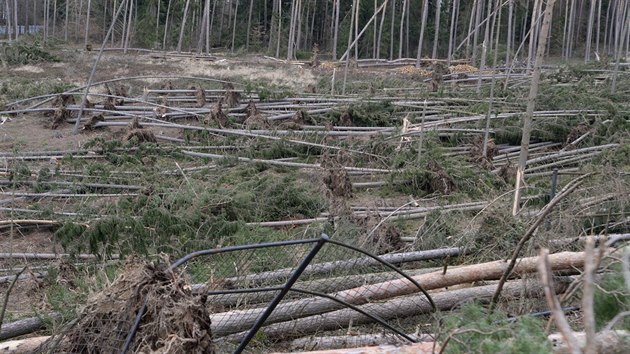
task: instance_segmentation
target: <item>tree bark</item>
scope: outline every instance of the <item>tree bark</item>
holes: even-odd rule
[[[264,327],[258,332],[268,338],[278,338],[287,339],[299,337],[327,330],[335,330],[348,327],[349,324],[356,325],[373,322],[370,318],[351,309],[344,309],[316,316],[312,316],[290,321],[273,324]],[[423,296],[415,295],[395,299],[381,303],[370,303],[359,307],[364,311],[385,320],[419,315],[432,312],[432,308]],[[484,302],[490,299],[496,289],[496,284],[443,292],[434,294],[433,299],[438,309],[443,311],[448,310],[464,302],[473,299],[479,300]],[[506,284],[504,294],[509,297],[515,297],[523,294],[523,286],[522,281],[514,281]],[[530,297],[538,297],[544,294],[539,284],[525,288],[525,296]],[[224,326],[230,322],[219,323],[212,321],[218,324],[213,329],[213,334],[221,335]],[[239,341],[247,332],[241,332],[226,338],[227,341]],[[568,284],[561,283],[556,286],[556,292],[563,292]],[[231,321],[238,320],[235,316]]]
[[[521,145],[517,170],[516,182],[513,209],[513,215],[516,215],[520,210],[520,204],[522,191],[521,189],[524,183],[524,176],[528,155],[529,145],[532,127],[533,113],[535,108],[538,91],[541,69],[551,18],[553,14],[553,6],[556,0],[549,0],[546,5],[543,22],[539,37],[537,53],[533,71],[526,113],[524,118]]]
[[[40,345],[50,338],[50,336],[41,336],[39,337],[34,337],[20,340],[10,341],[0,343],[0,353],[25,353],[36,353]]]
[[[584,62],[587,63],[590,59],[590,55],[592,43],[593,24],[595,15],[596,0],[590,0],[591,4],[590,3],[589,17],[587,25],[587,35],[585,49],[585,53]]]
[[[186,0],[182,22],[180,30],[179,38],[177,46],[177,52],[180,53],[181,51],[182,44],[185,31],[185,27],[187,19],[189,6],[190,4],[190,0]]]
[[[416,281],[426,290],[438,289],[450,286],[484,280],[495,280],[501,278],[509,264],[502,261],[496,261],[450,269],[445,274],[441,271],[411,277]],[[334,293],[328,295],[355,305],[362,305],[369,301],[381,300],[399,296],[417,293],[419,289],[407,279],[402,278],[396,280],[362,286]],[[284,321],[291,319],[319,314],[340,309],[344,306],[328,298],[310,298],[300,300],[283,302],[276,309],[272,315],[268,318],[267,323],[272,323]],[[249,329],[265,308],[256,308],[247,310],[237,310],[211,315],[212,323],[221,324],[213,330],[213,335],[222,336]],[[553,270],[562,270],[583,267],[584,253],[561,252],[550,256]],[[521,258],[514,269],[514,274],[535,273],[538,257]],[[424,303],[430,308],[429,303],[424,295],[418,295],[417,301]]]
[[[233,28],[231,46],[231,50],[232,54],[234,52],[235,42],[236,27],[238,22],[237,19],[239,3],[239,1],[237,0],[234,2],[236,3],[235,7],[234,16]]]
[[[409,0],[403,0],[402,8],[400,25],[399,32],[399,53],[398,57],[399,59],[403,57],[403,39],[406,10],[407,8],[407,1]]]
[[[436,8],[435,25],[434,41],[433,46],[432,59],[437,59],[437,55],[439,36],[440,26],[441,4],[441,0],[437,0]]]
[[[172,0],[169,0],[167,7],[167,10],[165,20],[164,36],[163,37],[162,50],[166,50],[167,38],[168,31],[169,25],[170,12],[172,3]]]
[[[9,323],[3,324],[0,330],[0,341],[16,337],[22,335],[32,333],[36,331],[45,326],[45,322],[42,318],[38,317],[32,317]],[[61,319],[61,315],[54,313],[49,316],[54,320],[57,321]]]
[[[248,16],[248,20],[246,38],[246,50],[249,50],[250,37],[251,31],[251,27],[253,10],[254,0],[250,0]]]
[[[419,35],[417,55],[416,66],[418,69],[421,65],[422,53],[424,34],[424,32],[426,27],[426,23],[428,16],[428,0],[424,0],[423,5],[420,34]]]

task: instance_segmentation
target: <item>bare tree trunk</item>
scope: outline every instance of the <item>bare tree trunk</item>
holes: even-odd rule
[[[154,37],[155,35],[155,43],[152,45],[157,46],[158,46],[159,28],[160,25],[161,1],[157,1],[156,18],[155,16],[156,23],[155,32]]]
[[[477,86],[476,90],[479,94],[481,90],[482,75],[481,74],[484,69],[485,71],[487,53],[490,40],[489,36],[490,34],[490,19],[492,15],[492,0],[488,0],[486,8],[487,8],[487,17],[485,21],[484,39],[482,45],[482,53],[481,60],[479,68],[479,72]]]
[[[617,11],[619,15],[617,23],[615,46],[615,64],[614,73],[612,78],[611,89],[611,93],[616,93],[616,88],[620,62],[624,48],[624,43],[627,39],[628,35],[630,20],[628,20],[628,9],[629,3],[625,2],[619,2]]]
[[[437,53],[439,36],[440,24],[441,4],[441,0],[437,0],[436,8],[435,25],[434,43],[433,46],[432,59],[436,59],[437,57]]]
[[[12,18],[11,13],[10,5],[8,0],[4,2],[5,12],[7,14],[6,21],[5,32],[8,39],[10,41],[12,40],[13,26],[11,18]]]
[[[391,24],[390,27],[390,48],[389,59],[393,61],[394,53],[394,38],[395,18],[396,7],[395,4],[396,2],[397,1],[393,0],[391,4],[392,4]]]
[[[57,14],[57,0],[54,0],[53,3],[53,16],[52,33],[54,37],[56,32]]]
[[[419,36],[418,45],[416,65],[419,68],[421,64],[424,33],[426,27],[426,23],[428,16],[428,0],[424,0],[422,6],[423,6],[420,32]]]
[[[69,0],[66,0],[65,13],[64,35],[64,39],[67,43],[68,39],[68,35],[69,17],[70,11],[69,4]],[[17,0],[15,0],[15,3],[17,3]],[[17,15],[16,13],[16,17],[17,19]]]
[[[200,34],[197,45],[197,53],[203,53],[204,41],[206,45],[206,53],[208,50],[208,40],[207,35],[209,31],[208,29],[210,0],[205,0],[204,5],[202,18],[201,25],[201,29]]]
[[[190,0],[186,0],[186,2],[183,15],[179,38],[177,48],[177,52],[180,53],[181,51],[182,44],[184,35],[186,22],[188,14],[189,4],[190,6]]]
[[[269,32],[269,37],[267,45],[268,45],[268,51],[270,51],[273,49],[273,45],[274,43],[273,39],[277,32],[276,25],[277,22],[274,20],[274,16],[277,16],[278,11],[277,6],[278,8],[278,0],[273,0],[272,5],[272,15]],[[216,0],[215,3],[216,5]]]
[[[378,28],[377,21],[374,22],[373,33],[372,58],[376,59],[377,57],[377,30]],[[374,13],[378,12],[377,11],[377,6],[378,0],[374,0]]]
[[[520,203],[522,190],[521,189],[524,184],[524,177],[526,164],[528,156],[529,145],[532,127],[532,119],[538,93],[538,86],[540,78],[541,67],[551,20],[553,13],[553,7],[555,0],[548,0],[544,13],[544,17],[539,37],[536,59],[534,66],[531,83],[526,112],[523,123],[521,147],[517,169],[517,173],[514,202],[513,207],[513,215],[516,215],[520,209]]]
[[[126,35],[124,41],[124,53],[127,53],[131,36],[132,25],[133,19],[132,17],[134,12],[134,1],[132,0],[130,1],[129,2],[130,6],[129,7],[129,12],[128,16],[129,16],[127,23]]]
[[[234,19],[233,28],[231,46],[231,50],[232,54],[234,52],[235,42],[236,27],[238,22],[237,20],[238,8],[239,2],[240,1],[236,0],[236,3],[234,15]]]
[[[333,60],[337,60],[337,54],[338,38],[339,26],[339,22],[340,14],[339,16],[340,8],[340,0],[334,0],[334,4],[333,8],[334,14],[334,30],[333,41],[332,56]]]
[[[599,54],[600,48],[600,34],[601,20],[602,0],[597,0],[598,4],[598,8],[596,34],[596,52],[598,52]]]
[[[278,18],[278,33],[276,47],[276,57],[279,57],[281,40],[282,22],[282,0],[278,0],[279,5],[278,10],[279,15]]]
[[[354,33],[354,38],[358,40],[359,36],[358,35],[359,29],[358,31],[359,26],[360,12],[360,0],[357,0],[355,11]],[[355,61],[358,61],[359,54],[358,49],[358,44],[357,44],[354,49],[355,49]]]
[[[567,34],[569,19],[569,2],[571,1],[567,1],[565,4],[564,24],[563,27],[562,49],[562,56],[561,54],[562,59],[566,60],[567,56],[566,54],[567,50],[567,40],[568,32]]]
[[[481,19],[483,11],[483,0],[478,0],[480,1],[476,1],[475,16],[475,20],[473,40],[473,44],[471,60],[474,66],[478,58],[477,57],[477,51],[479,35],[479,31]]]
[[[534,56],[534,50],[536,42],[537,37],[537,33],[539,13],[538,11],[541,0],[535,0],[532,13],[530,25],[529,47],[526,67],[528,72],[530,71],[532,64]]]
[[[453,46],[456,39],[455,34],[456,36],[457,22],[457,16],[459,9],[459,0],[454,0],[452,12],[451,16],[451,20],[449,34],[448,50],[447,57],[447,66],[450,66],[452,60],[453,50]]]
[[[169,0],[167,7],[167,9],[165,21],[164,35],[163,37],[162,50],[166,50],[167,38],[168,31],[169,25],[170,12],[172,3],[172,0]]]
[[[508,11],[508,18],[507,37],[506,52],[506,56],[505,63],[508,68],[510,65],[512,45],[512,39],[513,27],[512,29],[513,24],[512,22],[513,16],[514,0],[509,0]]]
[[[294,42],[294,36],[296,17],[295,12],[296,14],[296,7],[297,9],[296,1],[300,1],[299,0],[296,0],[292,1],[290,10],[291,12],[290,16],[289,29],[287,49],[287,55],[286,59],[291,61],[294,57],[293,51],[294,45],[293,40]]]
[[[398,58],[402,58],[403,52],[403,33],[404,28],[406,11],[407,7],[407,1],[409,0],[403,0],[402,8],[400,25],[399,32],[399,53]]]
[[[84,46],[86,46],[88,45],[89,35],[90,17],[91,9],[91,0],[88,0],[86,17],[85,36],[84,42]]]
[[[248,16],[248,20],[246,38],[246,50],[249,50],[250,37],[251,31],[251,27],[253,10],[254,0],[250,0],[249,11]]]
[[[594,20],[595,12],[596,0],[590,0],[591,4],[590,5],[589,17],[587,27],[587,35],[584,62],[586,63],[590,60],[590,56],[592,41],[593,24]]]
[[[127,1],[123,16],[123,23],[121,36],[121,40],[120,47],[124,47],[125,45],[126,36],[127,22],[129,18],[129,8],[130,4],[128,4],[132,1]]]
[[[381,45],[382,35],[386,13],[387,5],[388,0],[385,0],[385,5],[382,10],[381,19],[379,27],[376,51],[376,58],[380,59],[380,49]]]

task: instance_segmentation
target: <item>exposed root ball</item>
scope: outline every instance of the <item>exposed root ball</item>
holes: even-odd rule
[[[210,319],[206,304],[206,296],[193,296],[189,281],[177,274],[168,271],[165,266],[130,262],[125,267],[120,277],[109,287],[89,298],[86,306],[80,315],[77,324],[68,331],[56,351],[76,353],[108,353],[120,351],[139,310],[146,303],[146,311],[132,345],[129,349],[129,353],[214,353],[215,349],[212,342]],[[57,338],[53,338],[42,346],[42,350],[51,349]]]
[[[194,86],[192,86],[191,89],[196,91],[195,92],[196,103],[195,106],[196,108],[200,108],[204,107],[206,103],[206,98],[205,91],[202,87],[197,88]]]
[[[217,126],[221,128],[224,128],[228,127],[229,123],[228,117],[224,114],[222,107],[222,103],[220,99],[212,108],[209,113],[203,121],[205,124]]]
[[[345,155],[341,153],[332,156],[325,152],[320,161],[320,166],[325,169],[323,173],[323,181],[332,197],[337,197],[348,198],[352,197],[352,185],[349,174],[343,166],[347,159]]]
[[[303,110],[298,110],[289,121],[282,122],[280,125],[280,128],[290,130],[302,130],[304,125],[306,121],[306,114]]]
[[[166,115],[169,111],[168,106],[169,106],[168,102],[168,98],[165,96],[160,96],[157,101],[158,104],[162,106],[158,107],[155,110],[159,118],[166,118]]]
[[[132,120],[129,124],[129,129],[131,130],[138,129],[142,129],[143,127],[141,125],[138,117],[136,117],[132,119]]]
[[[345,110],[340,117],[338,124],[338,126],[353,126],[352,116],[350,112],[347,110]]]
[[[251,130],[262,129],[269,129],[270,125],[266,118],[261,114],[256,114],[249,117],[244,121],[244,125],[245,125],[247,129],[253,129]]]
[[[378,228],[372,235],[371,240],[370,240],[377,254],[382,254],[399,251],[405,248],[405,243],[401,240],[401,235],[399,230],[396,226],[392,225],[385,225]]]
[[[246,118],[248,118],[254,115],[260,114],[254,102],[250,101],[246,107],[245,110]]]
[[[515,166],[508,159],[508,162],[500,168],[498,172],[498,176],[502,178],[505,182],[509,184],[513,184],[516,178],[516,174],[517,170]]]
[[[139,129],[135,129],[130,131],[123,137],[124,142],[125,141],[130,141],[135,138],[136,138],[138,143],[147,142],[157,143],[157,140],[153,132],[149,131],[150,130]]]
[[[122,97],[129,97],[128,94],[128,88],[122,85],[121,85],[117,87],[115,91],[115,95],[120,97],[115,99],[115,103],[120,106],[124,104],[124,98]]]
[[[57,128],[65,123],[67,118],[70,116],[70,112],[63,106],[61,107],[57,108],[54,111],[52,122],[51,129],[57,129]]]
[[[446,171],[434,161],[428,163],[427,169],[430,173],[429,182],[430,192],[438,192],[442,194],[447,195],[455,191],[456,187],[452,177],[448,175]]]
[[[61,107],[66,107],[70,104],[75,104],[76,102],[73,95],[67,94],[60,94],[55,97],[52,102],[52,107],[58,108]]]
[[[567,136],[566,143],[565,141],[565,146],[567,146],[567,149],[574,148],[576,144],[572,145],[570,144],[590,131],[590,127],[586,124],[585,123],[581,123],[574,127],[573,127]]]
[[[232,108],[238,106],[240,99],[240,93],[231,90],[227,90],[224,95],[223,100],[227,106],[227,107]]]
[[[97,128],[96,126],[95,128],[96,123],[100,122],[104,122],[105,120],[104,116],[102,114],[98,114],[98,115],[93,116],[84,124],[83,129],[84,130],[92,131],[93,130]]]
[[[469,154],[472,162],[485,169],[493,169],[493,160],[494,156],[498,153],[498,149],[496,145],[492,139],[488,139],[486,150],[486,155],[483,154],[484,146],[483,141],[483,137],[477,136],[474,140],[470,149]]]
[[[113,98],[112,97],[108,97],[103,103],[104,109],[106,110],[115,111],[116,109],[115,102]]]

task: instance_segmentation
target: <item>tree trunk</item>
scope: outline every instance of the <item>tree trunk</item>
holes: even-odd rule
[[[46,324],[45,320],[39,317],[31,317],[33,318],[28,318],[9,323],[3,324],[0,330],[0,341],[16,337],[22,335],[32,333],[45,326]],[[58,313],[54,313],[49,316],[55,321],[59,321],[61,317]]]
[[[437,0],[436,8],[435,25],[434,42],[432,55],[432,59],[436,59],[437,57],[438,42],[439,38],[441,7],[441,0]]]
[[[390,48],[389,59],[393,61],[394,55],[394,37],[395,19],[396,5],[395,7],[396,0],[391,1],[391,8],[392,12],[391,15],[390,36]]]
[[[459,9],[459,0],[454,0],[452,12],[451,16],[451,20],[449,34],[448,50],[447,57],[447,66],[450,66],[452,59],[454,42],[456,41],[457,17]]]
[[[587,36],[586,40],[585,53],[584,62],[586,63],[590,60],[590,56],[592,41],[593,25],[595,14],[595,12],[596,0],[590,0],[591,4],[590,5],[589,17],[587,25]]]
[[[337,59],[338,34],[339,30],[339,22],[340,14],[339,16],[340,8],[340,0],[334,0],[334,4],[333,8],[334,14],[334,33],[333,38],[332,55],[332,59],[336,61]]]
[[[166,47],[167,41],[167,37],[169,25],[170,12],[172,3],[172,0],[169,0],[167,7],[167,9],[165,21],[164,35],[163,37],[162,50],[166,50],[168,48]]]
[[[259,333],[268,338],[279,338],[288,339],[305,336],[327,330],[335,330],[346,328],[351,324],[356,325],[373,322],[370,318],[352,309],[344,309],[319,315],[270,325],[261,328]],[[358,307],[363,311],[384,320],[414,316],[432,312],[432,308],[423,296],[415,295],[391,300],[381,303],[370,303]],[[497,287],[495,284],[483,286],[442,292],[434,294],[433,299],[438,310],[445,311],[473,299],[487,301],[491,298]],[[503,291],[506,296],[513,297],[525,295],[530,298],[543,296],[543,288],[537,284],[529,284],[524,291],[522,281],[512,281],[507,283]],[[226,320],[213,329],[213,334],[221,335],[224,325],[230,325]],[[247,332],[242,332],[225,338],[229,341],[239,341]],[[559,282],[556,286],[556,292],[563,292],[569,284]]]
[[[385,5],[382,12],[381,19],[379,27],[376,51],[376,58],[380,60],[380,49],[381,45],[384,22],[386,14],[387,4],[388,0],[385,0]]]
[[[532,14],[530,24],[529,47],[526,67],[528,72],[530,71],[532,64],[534,56],[535,56],[534,51],[537,36],[538,20],[539,16],[538,7],[541,0],[535,0]]]
[[[85,31],[84,46],[85,48],[88,44],[89,38],[90,15],[91,11],[91,0],[88,0],[87,6],[86,19]]]
[[[129,10],[127,24],[126,35],[124,39],[124,53],[126,54],[128,50],[130,38],[131,38],[132,27],[134,8],[134,2],[135,1],[131,0],[127,2],[131,5],[129,5]]]
[[[598,12],[597,16],[596,35],[596,51],[599,55],[600,47],[600,34],[601,20],[602,0],[598,0]]]
[[[249,10],[248,15],[248,20],[246,38],[246,50],[249,50],[250,37],[251,31],[251,27],[253,10],[254,0],[250,0]]]
[[[483,1],[481,0],[476,1],[474,29],[473,32],[473,46],[472,51],[471,62],[476,66],[477,58],[477,51],[479,35],[479,31],[481,19],[483,11]]]
[[[282,22],[282,0],[278,0],[279,5],[278,9],[279,13],[278,18],[278,33],[276,47],[276,57],[279,57],[281,40]]]
[[[237,23],[238,23],[237,19],[239,2],[240,1],[236,0],[236,4],[235,8],[234,17],[233,28],[231,46],[231,50],[232,54],[234,52],[235,42],[235,38]]]
[[[373,33],[373,37],[372,54],[372,58],[376,59],[377,57],[377,32],[378,28],[377,21],[374,22]],[[374,13],[377,13],[377,8],[378,0],[374,0]]]
[[[423,274],[412,277],[417,283],[421,284],[425,291],[484,280],[496,280],[500,278],[508,267],[508,263],[501,261],[494,261],[447,270],[445,274],[441,271]],[[375,284],[370,284],[330,294],[336,298],[355,305],[362,305],[370,301],[383,300],[418,293],[419,289],[407,279],[402,278]],[[334,311],[343,308],[343,304],[322,297],[289,301],[280,304],[268,319],[266,323],[272,323]],[[213,328],[213,335],[222,336],[242,331],[250,328],[265,308],[261,307],[247,310],[235,310],[211,315],[212,323],[221,323],[220,328]],[[584,267],[584,252],[561,252],[550,256],[553,271]],[[515,267],[514,274],[526,274],[536,272],[538,257],[531,257],[521,258]],[[429,305],[425,295],[418,295],[419,302]],[[434,295],[433,300],[437,302]]]
[[[357,0],[355,12],[354,31],[354,37],[357,41],[359,39],[358,30],[359,26],[360,14],[360,0]],[[355,61],[358,61],[359,56],[358,45],[359,44],[356,44],[354,50],[355,48]]]
[[[181,51],[182,44],[185,30],[185,27],[187,19],[189,6],[190,4],[190,0],[186,0],[182,22],[180,30],[179,38],[177,46],[177,52],[180,53]]]
[[[202,18],[201,25],[201,29],[197,45],[197,53],[203,53],[204,41],[206,45],[206,53],[208,50],[208,42],[207,35],[209,31],[208,27],[209,17],[209,12],[210,0],[205,0],[204,5]]]
[[[416,66],[418,69],[421,65],[422,54],[424,34],[426,26],[426,22],[428,17],[428,0],[424,0],[422,6],[423,6],[420,32],[418,42],[417,58],[416,62]]]
[[[398,58],[402,58],[403,54],[403,37],[404,31],[403,33],[404,28],[406,11],[407,7],[407,1],[409,0],[403,0],[402,8],[400,25],[399,34],[399,53]]]
[[[537,53],[533,71],[526,113],[524,119],[522,133],[522,138],[517,171],[515,194],[513,206],[513,215],[515,215],[520,211],[521,189],[524,184],[524,176],[528,155],[529,145],[532,127],[533,112],[535,108],[538,91],[538,86],[540,77],[542,61],[548,35],[551,18],[553,14],[553,7],[555,0],[549,0],[546,5],[543,21],[539,37]]]
[[[513,24],[512,19],[513,21],[513,16],[514,0],[509,0],[508,11],[508,23],[507,32],[506,57],[505,61],[506,63],[506,67],[510,67],[511,59],[512,42]]]

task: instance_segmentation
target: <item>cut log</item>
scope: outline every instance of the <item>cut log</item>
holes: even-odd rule
[[[412,277],[426,290],[436,289],[450,286],[478,281],[499,279],[509,264],[500,260],[491,262],[450,269],[444,274],[440,271]],[[394,297],[416,293],[420,290],[408,280],[403,278],[391,281],[362,286],[334,293],[329,295],[354,305],[362,305],[371,301],[387,299]],[[273,323],[333,311],[343,308],[343,305],[327,298],[309,298],[306,299],[281,303],[268,319],[266,323]],[[216,336],[224,336],[251,328],[257,318],[261,315],[265,308],[256,308],[245,310],[237,310],[210,315],[214,327],[212,332]],[[564,252],[550,255],[552,270],[556,271],[583,267],[584,259],[584,252]],[[536,272],[537,257],[527,257],[519,260],[513,271],[513,276]],[[429,305],[425,297],[423,302]]]
[[[0,340],[4,340],[16,337],[22,335],[32,333],[36,331],[45,326],[45,320],[39,317],[32,317],[1,325],[0,334]],[[61,315],[57,313],[53,313],[49,315],[55,322],[61,319]]]
[[[445,248],[441,249],[400,253],[395,253],[379,256],[380,259],[395,265],[411,262],[439,259],[458,256],[463,252],[460,248]],[[336,271],[346,270],[359,267],[363,268],[373,266],[379,266],[382,264],[375,259],[370,257],[362,257],[353,259],[314,264],[308,266],[302,274],[303,277],[320,274],[327,274]],[[294,268],[286,268],[273,271],[257,273],[239,277],[224,279],[227,281],[238,284],[246,284],[249,286],[255,284],[279,282],[284,282],[294,272]]]
[[[300,352],[303,354],[428,354],[438,352],[440,351],[440,346],[436,345],[432,342],[421,342],[398,347],[393,345],[383,345],[367,347],[331,350],[316,351]],[[283,354],[281,353],[274,353],[277,354]]]
[[[259,334],[269,338],[281,338],[286,340],[293,338],[305,336],[323,331],[347,328],[349,324],[358,325],[372,322],[372,319],[351,309],[342,310],[280,323],[271,324],[260,329]],[[359,307],[364,311],[385,320],[396,319],[430,313],[433,309],[421,294],[403,297],[380,303],[371,303]],[[468,301],[477,300],[487,302],[492,296],[498,285],[488,285],[479,287],[456,290],[434,294],[433,299],[439,310],[449,310]],[[531,297],[538,297],[543,295],[543,289],[539,284],[528,286],[523,290],[523,281],[511,281],[505,284],[502,294],[506,297],[518,297],[522,296]],[[242,332],[222,338],[227,342],[239,342],[248,332]],[[557,282],[555,291],[559,293],[565,290],[570,284]]]
[[[600,354],[610,354],[627,352],[630,341],[630,332],[623,330],[605,330],[596,334],[595,339],[596,351]],[[553,353],[570,353],[569,347],[564,339],[563,335],[559,333],[555,333],[548,336],[549,341],[552,343]],[[574,332],[573,335],[574,335],[578,345],[583,348],[586,342],[586,336],[584,332]]]
[[[321,350],[340,349],[361,346],[399,345],[409,344],[408,341],[395,334],[369,334],[367,335],[349,335],[337,336],[315,337],[309,337],[296,339],[290,342],[290,348],[292,351],[315,350]],[[433,336],[429,335],[422,335],[408,334],[408,336],[419,342],[433,342]]]
[[[50,338],[50,336],[42,336],[38,337],[34,337],[21,340],[17,340],[0,343],[0,354],[23,354],[32,353],[36,351],[40,345]]]

